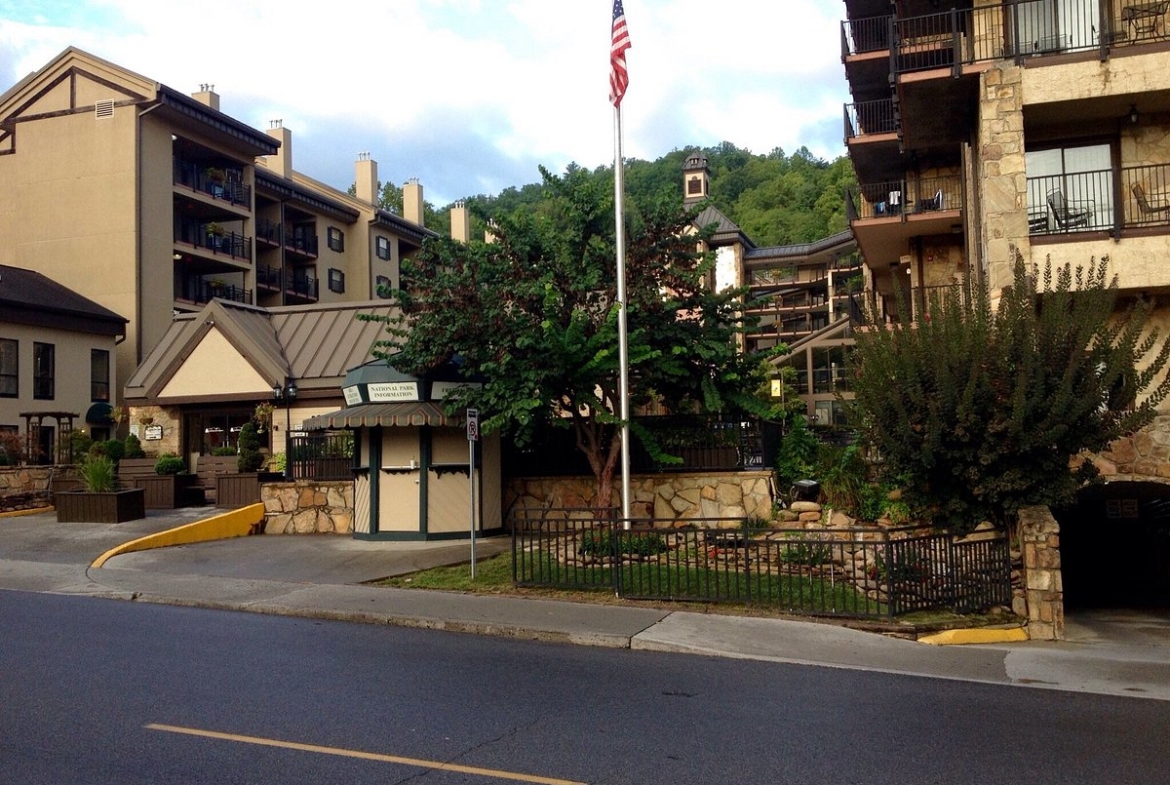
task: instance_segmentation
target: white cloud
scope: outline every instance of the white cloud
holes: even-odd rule
[[[556,169],[573,160],[590,168],[613,161],[613,120],[607,97],[609,4],[541,0],[334,0],[324,6],[239,0],[200,0],[197,13],[189,5],[143,0],[52,0],[19,4],[0,1],[0,89],[39,67],[71,44],[182,91],[194,91],[202,82],[215,84],[225,111],[259,128],[279,117],[295,136],[297,169],[340,188],[352,181],[352,161],[359,150],[371,150],[388,180],[420,175],[436,203],[535,180],[537,163]],[[800,136],[839,112],[848,95],[839,61],[839,3],[828,0],[785,0],[782,4],[743,0],[625,0],[633,46],[628,55],[632,80],[623,107],[626,155],[652,159],[681,146],[729,141],[757,152],[806,146],[825,157],[841,154],[840,145]],[[498,180],[514,171],[529,171],[517,181]],[[307,170],[307,160],[323,166],[326,171]],[[446,155],[445,162],[419,159]]]

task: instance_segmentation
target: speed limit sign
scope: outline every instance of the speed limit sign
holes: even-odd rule
[[[479,440],[479,425],[478,410],[469,408],[466,412],[467,432],[467,438],[469,442],[475,442]]]

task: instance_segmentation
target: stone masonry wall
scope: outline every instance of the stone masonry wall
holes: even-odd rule
[[[1018,528],[1022,552],[1023,574],[1029,637],[1033,640],[1063,640],[1065,635],[1064,625],[1063,592],[1059,543],[1059,525],[1047,507],[1032,507],[1020,510]]]
[[[51,477],[60,471],[56,466],[22,466],[0,468],[0,513],[46,506],[51,503],[49,490]]]
[[[672,474],[644,475],[631,478],[631,515],[635,518],[653,518],[661,520],[683,520],[701,518],[771,518],[774,500],[770,470],[708,473],[695,475]],[[506,482],[504,492],[505,512],[518,508],[580,508],[593,506],[597,482],[591,477],[544,477],[540,478],[516,478]],[[613,499],[620,500],[620,485],[615,484]]]
[[[353,530],[354,506],[354,484],[350,481],[331,482],[310,480],[299,480],[292,482],[266,483],[261,485],[261,499],[265,507],[265,519],[264,534],[313,534],[318,533],[351,534]]]

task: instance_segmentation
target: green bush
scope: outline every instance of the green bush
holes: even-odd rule
[[[241,428],[238,440],[239,453],[238,454],[237,465],[240,472],[255,472],[259,471],[264,462],[264,456],[259,452],[260,440],[254,423],[250,421]]]
[[[656,533],[638,534],[613,533],[608,530],[587,531],[582,537],[578,550],[579,554],[605,556],[613,554],[648,556],[663,553],[669,550],[665,540]]]
[[[114,461],[103,455],[91,455],[78,466],[78,475],[88,491],[93,492],[108,492],[116,489],[116,469]]]
[[[125,447],[122,441],[116,440],[109,440],[101,443],[105,446],[105,452],[107,456],[116,463],[120,461],[124,456]]]
[[[164,453],[157,459],[154,469],[157,475],[174,475],[182,473],[186,470],[185,462],[182,458],[170,453]]]
[[[810,478],[819,446],[816,437],[808,426],[804,417],[797,415],[792,418],[792,424],[782,439],[778,451],[775,470],[779,491],[785,495],[796,481]]]
[[[219,456],[228,456],[237,455],[237,450],[231,446],[225,445],[212,449],[212,455]]]
[[[135,434],[131,433],[125,437],[123,444],[123,458],[145,458],[145,453],[141,446],[141,442]]]

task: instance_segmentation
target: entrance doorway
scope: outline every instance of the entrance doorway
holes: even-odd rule
[[[1082,490],[1076,505],[1052,511],[1060,526],[1061,567],[1066,611],[1087,608],[1123,608],[1170,609],[1170,486],[1147,482],[1117,482]]]

